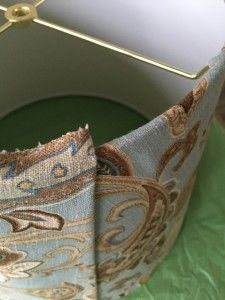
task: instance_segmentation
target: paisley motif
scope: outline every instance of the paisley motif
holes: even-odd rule
[[[197,106],[202,100],[204,95],[207,90],[208,86],[208,82],[206,78],[203,78],[195,88],[189,93],[187,95],[182,101],[165,112],[163,115],[167,120],[169,124],[171,133],[174,138],[179,137],[185,134],[186,126],[188,121],[190,117],[193,113]]]
[[[36,289],[29,289],[23,290],[29,295],[37,297],[42,299],[57,300],[67,300],[72,299],[72,297],[79,295],[79,293],[83,291],[84,289],[82,286],[66,282],[64,282],[59,286],[50,288]]]
[[[116,251],[120,253],[119,257],[115,260],[110,259],[98,265],[97,271],[99,281],[108,281],[117,277],[121,272],[135,268],[138,264],[145,263],[149,263],[148,257],[157,245],[160,237],[166,229],[170,202],[171,202],[171,190],[167,190],[167,186],[160,185],[157,181],[140,178],[121,177],[117,176],[113,177],[107,176],[98,176],[97,182],[100,187],[96,194],[98,201],[106,201],[108,197],[116,195],[118,198],[120,194],[126,195],[125,200],[120,202],[107,212],[106,218],[106,222],[115,224],[112,229],[105,230],[98,236],[97,243],[97,250],[111,252]],[[126,231],[126,219],[123,225],[115,225],[121,222],[125,214],[126,210],[134,209],[137,207],[142,208],[144,215],[135,231],[132,231],[132,234],[123,239],[118,238],[122,233]]]
[[[10,213],[6,214],[0,215],[0,219],[1,218],[7,221],[11,224],[13,228],[13,232],[18,232],[26,230],[30,228],[31,227],[38,229],[47,230],[61,230],[64,224],[64,219],[60,216],[56,214],[51,214],[43,211],[37,210],[15,210]]]
[[[158,167],[156,171],[156,177],[158,180],[160,176],[167,165],[170,161],[172,159],[177,155],[179,154],[181,155],[179,161],[177,162],[173,168],[174,172],[178,171],[182,166],[187,158],[188,157],[195,146],[198,139],[198,130],[200,126],[200,122],[199,120],[187,134],[184,138],[180,139],[171,145],[167,150],[162,156],[159,163]]]
[[[0,283],[2,283],[12,279],[28,278],[30,275],[28,272],[40,265],[43,262],[39,261],[25,261],[26,256],[27,258],[27,254],[23,251],[12,251],[11,249],[4,247],[0,247]]]
[[[110,175],[114,176],[118,175],[125,176],[131,176],[133,173],[133,165],[132,165],[128,156],[116,146],[111,144],[104,144],[104,145],[97,147],[95,153],[96,151],[97,161],[97,174],[100,175]]]
[[[37,148],[20,152],[4,153],[0,153],[0,175],[3,179],[0,183],[0,192],[1,210],[21,208],[21,206],[30,206],[41,205],[60,202],[72,196],[77,195],[90,186],[95,176],[96,163],[94,153],[90,152],[90,148],[92,143],[87,130],[83,128],[80,132],[70,133],[57,140]],[[57,176],[52,176],[52,171],[57,172]],[[76,154],[74,148],[74,142],[76,145]],[[65,165],[62,161],[66,161]],[[78,166],[77,161],[80,161]],[[22,176],[19,175],[22,171]],[[80,171],[82,167],[82,173]]]

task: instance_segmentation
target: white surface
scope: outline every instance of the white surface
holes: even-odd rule
[[[110,52],[52,31],[35,25],[27,28],[14,28],[0,36],[1,41],[0,46],[0,89],[1,93],[0,104],[1,114],[6,113],[12,107],[16,107],[23,103],[60,94],[93,94],[107,97],[123,102],[129,102],[131,106],[135,107],[151,117],[161,112],[184,96],[196,82],[181,78],[155,68]],[[107,0],[48,0],[38,8],[40,17],[81,31],[120,45],[191,71],[195,71],[203,67],[214,56],[219,52],[225,42],[225,4],[223,0],[191,0],[187,1],[173,0]],[[0,4],[8,6],[21,1],[1,0]],[[1,23],[4,20],[2,12]]]

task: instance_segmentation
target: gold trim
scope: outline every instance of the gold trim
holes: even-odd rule
[[[7,11],[7,7],[0,5],[0,10]]]
[[[8,19],[9,22],[15,23],[27,21],[32,20],[37,17],[37,12],[35,6],[25,3],[21,3],[9,7],[6,11],[5,14],[5,18]]]
[[[53,23],[39,18],[37,13],[36,8],[37,7],[45,2],[45,0],[36,0],[33,5],[25,3],[21,3],[7,8],[1,5],[0,6],[0,10],[5,11],[5,16],[9,21],[0,27],[0,32],[7,30],[13,23],[31,20],[35,23],[67,34],[105,48],[145,63],[167,71],[171,73],[190,79],[198,79],[209,69],[208,65],[203,68],[195,73],[188,71],[182,69],[157,60],[130,50],[111,43],[105,41],[83,33]]]
[[[33,5],[36,7],[37,7],[45,2],[45,0],[36,0]]]
[[[12,23],[9,21],[4,24],[0,26],[0,33],[4,32],[6,30],[10,27],[11,27]]]

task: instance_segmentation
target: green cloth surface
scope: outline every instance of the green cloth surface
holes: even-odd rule
[[[210,131],[209,137],[200,166],[197,180],[183,228],[174,246],[168,256],[161,264],[151,278],[148,283],[123,300],[219,300],[225,299],[225,130],[215,120]],[[35,147],[38,141],[44,143],[60,136],[68,131],[76,130],[80,126],[84,127],[87,120],[96,146],[121,135],[146,123],[146,119],[134,111],[120,104],[95,98],[85,97],[65,97],[36,103],[22,108],[4,118],[0,122],[0,148],[10,150]]]

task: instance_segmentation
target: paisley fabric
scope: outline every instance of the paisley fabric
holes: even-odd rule
[[[88,127],[69,133],[49,143],[30,150],[0,153],[0,300],[32,300],[39,299],[70,300],[93,299],[114,300],[126,295],[147,281],[158,264],[165,257],[176,238],[181,228],[196,175],[196,170],[201,157],[212,117],[225,79],[225,50],[210,62],[210,70],[184,99],[164,113],[140,128],[97,148],[93,144]]]

